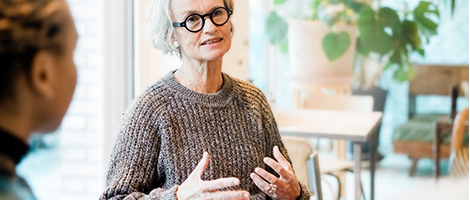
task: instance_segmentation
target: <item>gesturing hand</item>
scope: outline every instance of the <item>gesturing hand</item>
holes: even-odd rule
[[[179,187],[176,194],[178,200],[199,199],[210,199],[214,200],[219,199],[223,200],[236,199],[249,199],[249,192],[241,190],[237,191],[217,191],[224,188],[238,185],[240,182],[238,178],[230,177],[232,178],[222,178],[214,180],[209,181],[205,181],[201,180],[201,176],[207,167],[209,163],[209,154],[206,152],[204,152],[203,157],[196,167],[189,176]]]
[[[273,149],[273,153],[275,158],[278,162],[269,157],[265,157],[263,161],[281,176],[279,178],[263,169],[259,167],[255,169],[255,173],[251,173],[250,176],[251,178],[258,187],[262,191],[272,198],[286,200],[292,200],[297,198],[300,194],[300,187],[297,179],[290,164],[281,153],[276,145]]]

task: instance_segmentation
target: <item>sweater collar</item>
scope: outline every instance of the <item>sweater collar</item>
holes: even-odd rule
[[[209,93],[211,94],[197,92],[190,89],[177,82],[174,76],[174,71],[170,71],[164,78],[165,81],[170,87],[174,92],[182,97],[190,100],[195,103],[202,104],[209,107],[221,107],[226,105],[230,103],[233,96],[234,85],[234,81],[231,77],[222,72],[223,84],[221,89],[215,93]]]
[[[11,158],[15,164],[18,164],[22,157],[28,152],[29,148],[29,146],[24,142],[16,137],[12,134],[0,128],[0,154],[2,154]]]

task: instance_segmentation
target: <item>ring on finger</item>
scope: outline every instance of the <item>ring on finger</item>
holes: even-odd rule
[[[271,183],[270,186],[270,188],[267,192],[272,195],[275,195],[276,189],[277,189],[277,185],[275,185]]]

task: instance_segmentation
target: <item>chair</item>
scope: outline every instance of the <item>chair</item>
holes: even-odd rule
[[[469,172],[469,150],[468,143],[465,147],[465,141],[468,141],[468,137],[464,140],[466,131],[468,136],[468,129],[469,111],[469,107],[460,112],[455,118],[452,130],[451,148],[451,152],[449,166],[449,171],[452,176],[458,176],[463,175],[468,178]]]
[[[433,147],[434,135],[437,129],[435,125],[436,122],[447,115],[447,118],[452,120],[455,112],[457,95],[455,93],[456,90],[451,88],[455,85],[465,80],[468,81],[469,70],[468,66],[450,65],[415,65],[416,76],[410,80],[408,94],[408,122],[402,124],[396,127],[393,134],[393,144],[395,153],[406,154],[413,161],[409,171],[409,175],[413,176],[416,170],[418,160],[422,158],[433,158],[433,149],[437,149],[437,147]],[[449,113],[418,113],[417,105],[417,97],[420,96],[451,96],[452,103],[451,108]],[[450,154],[449,145],[449,137],[443,138],[444,144],[439,144],[439,157],[448,158]],[[450,135],[450,129],[447,129],[437,135]],[[454,95],[448,91],[453,91]],[[438,169],[439,165],[434,168]]]
[[[290,158],[295,172],[297,177],[300,182],[308,186],[313,193],[315,200],[322,200],[321,180],[320,176],[320,172],[317,153],[313,151],[310,145],[307,140],[300,138],[283,136],[282,140]]]
[[[372,112],[373,108],[374,100],[372,96],[362,95],[330,95],[312,94],[314,95],[305,96],[296,104],[302,108],[314,109],[333,110],[345,110],[359,112]],[[339,141],[336,143],[337,149],[336,148],[338,159],[327,158],[321,157],[319,158],[320,168],[321,169],[320,173],[334,176],[338,181],[338,198],[339,200],[342,192],[340,178],[333,174],[339,172],[351,171],[354,165],[353,161],[346,160],[346,147],[344,141]]]
[[[356,89],[352,91],[352,95],[361,95],[372,96],[374,100],[373,105],[373,111],[378,111],[383,113],[384,112],[388,91],[378,87],[372,87],[374,88],[360,89]],[[362,145],[362,154],[361,158],[364,160],[370,160],[370,154],[371,150],[370,148],[371,144],[370,141],[368,141]],[[374,133],[375,138],[376,137],[377,141],[376,145],[378,146],[380,145],[380,141],[379,141],[381,129],[381,124],[380,124]],[[378,152],[376,152],[376,156],[375,160],[379,161],[385,157]],[[348,151],[353,152],[353,149],[351,145],[351,147]]]

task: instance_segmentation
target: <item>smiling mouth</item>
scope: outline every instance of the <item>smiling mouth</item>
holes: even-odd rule
[[[217,39],[213,39],[205,41],[201,44],[201,46],[204,45],[208,45],[213,44],[219,42],[223,40],[223,38],[215,38]]]

